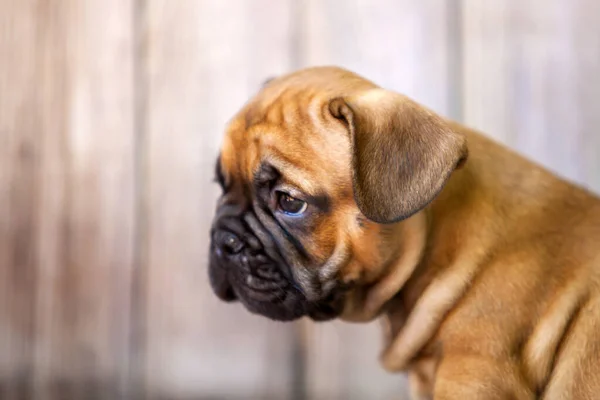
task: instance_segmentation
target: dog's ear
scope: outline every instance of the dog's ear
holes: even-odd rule
[[[354,197],[361,212],[372,221],[380,223],[393,223],[409,217],[427,206],[439,193],[454,170],[465,162],[468,153],[465,138],[453,130],[440,116],[402,95],[382,89],[372,89],[356,95],[332,100],[328,106],[332,115],[344,122],[351,136]]]

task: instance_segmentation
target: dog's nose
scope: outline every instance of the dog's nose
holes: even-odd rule
[[[217,254],[220,256],[224,255],[229,256],[234,255],[242,251],[245,246],[242,240],[238,236],[233,233],[228,231],[220,230],[215,233],[214,239],[216,247]]]

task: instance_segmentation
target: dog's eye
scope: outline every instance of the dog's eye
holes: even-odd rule
[[[278,194],[278,206],[280,210],[289,215],[298,216],[302,214],[306,211],[308,204],[304,201],[293,197],[286,193],[280,192]]]

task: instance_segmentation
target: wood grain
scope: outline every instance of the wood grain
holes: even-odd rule
[[[37,29],[34,16],[35,4],[32,0],[16,3],[0,2],[0,59],[4,60],[0,75],[0,153],[0,396],[10,400],[17,397],[31,395],[34,358],[32,347],[35,334],[35,308],[37,280],[35,231],[37,215],[36,203],[38,191],[38,167],[40,151],[37,141],[37,133],[41,123],[33,114],[36,102],[36,67]]]
[[[208,283],[208,236],[218,188],[212,182],[215,162],[226,122],[268,76],[289,70],[288,28],[291,1],[230,1],[226,2],[149,0],[147,9],[148,59],[147,150],[147,176],[146,193],[148,204],[147,247],[146,332],[146,372],[149,397],[171,396],[178,398],[201,395],[209,397],[234,399],[239,398],[268,399],[288,398],[293,387],[293,369],[290,364],[293,348],[292,325],[278,324],[250,314],[238,304],[223,304],[213,294]]]
[[[3,362],[3,377],[26,392],[16,393],[13,387],[6,398],[65,398],[119,393],[125,386],[128,366],[129,287],[133,246],[134,166],[131,29],[131,3],[122,0],[53,3],[29,0],[22,2],[0,2],[3,33],[0,38],[3,66],[1,92],[11,94],[2,98],[0,128],[2,140],[2,206],[0,211],[2,272],[3,298],[1,310],[10,313],[1,333],[10,337],[2,342],[1,352],[11,354],[7,365]]]
[[[534,0],[524,1],[484,2],[466,0],[463,7],[464,67],[464,117],[467,122],[550,168],[560,175],[600,190],[597,155],[600,144],[594,130],[598,123],[599,105],[594,99],[600,95],[600,87],[595,72],[600,64],[600,50],[598,30],[600,15],[598,2],[584,0],[571,2]]]
[[[125,387],[128,370],[131,273],[134,249],[135,221],[135,159],[132,15],[133,5],[132,1],[112,0],[108,1],[64,2],[51,6],[39,13],[51,21],[46,36],[57,30],[55,47],[63,52],[56,54],[56,48],[47,48],[44,63],[48,69],[45,76],[44,106],[60,105],[48,111],[48,128],[43,137],[45,158],[42,166],[40,238],[41,282],[38,312],[40,337],[37,350],[39,383],[51,383],[56,377],[76,382],[79,395],[113,396]],[[51,119],[63,122],[52,130]]]

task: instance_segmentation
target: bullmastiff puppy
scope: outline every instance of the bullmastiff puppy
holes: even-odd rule
[[[305,317],[320,321],[336,318],[362,323],[378,318],[385,322],[386,337],[380,361],[386,370],[408,372],[413,399],[445,400],[484,399],[600,399],[600,200],[594,194],[563,179],[468,127],[444,118],[403,95],[385,89],[356,74],[338,67],[313,67],[270,80],[229,122],[215,170],[222,191],[211,230],[209,277],[215,293],[225,301],[239,300],[249,311],[276,320],[289,321]]]

